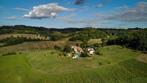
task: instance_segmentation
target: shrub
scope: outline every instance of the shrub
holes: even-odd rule
[[[100,65],[102,65],[102,62],[97,63]]]
[[[143,51],[147,51],[147,41],[146,43],[147,39],[147,31],[139,31],[137,32],[127,32],[119,35],[118,38],[110,40],[107,42],[107,45],[111,45],[115,44],[125,46],[129,48],[131,48],[137,50]]]
[[[98,43],[96,43],[92,45],[95,47],[100,47],[102,45]]]
[[[77,33],[72,37],[68,40],[73,41],[78,41],[76,40],[84,41],[88,41],[90,39],[95,39],[102,38],[106,38],[107,36],[108,35],[104,32],[99,30],[97,30],[93,28],[87,28]]]
[[[111,64],[111,62],[108,62],[108,64]]]
[[[60,46],[56,45],[55,44],[54,49],[61,51],[62,49]]]
[[[81,54],[81,57],[88,57],[89,55],[85,52]]]
[[[71,47],[68,45],[66,45],[63,50],[64,52],[69,53],[72,51]]]
[[[102,54],[98,48],[97,48],[95,52],[95,54],[99,55],[103,55]]]
[[[24,42],[35,41],[41,41],[38,39],[29,39],[25,37],[12,37],[8,38],[5,39],[1,40],[0,39],[0,43],[4,43],[3,47],[4,46],[6,46],[19,44]]]
[[[83,48],[87,48],[88,46],[87,42],[83,42],[80,46]]]

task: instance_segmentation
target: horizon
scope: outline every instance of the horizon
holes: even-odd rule
[[[70,27],[81,28],[85,27],[104,28],[115,28],[119,29],[128,28],[137,28],[135,27],[143,28],[147,28],[147,1],[145,0],[118,0],[120,1],[112,0],[61,0],[20,0],[12,0],[14,1],[6,0],[1,0],[0,3],[0,13],[1,11],[0,18],[0,26],[7,26],[21,25],[32,26],[50,28],[57,28],[61,29]]]
[[[53,29],[84,29],[88,28],[101,29],[147,29],[147,27],[144,28],[140,27],[126,27],[122,28],[112,27],[107,28],[105,27],[93,27],[87,26],[89,27],[85,26],[87,27],[60,27],[62,28],[54,27],[47,27],[41,26],[37,26],[23,25],[0,25],[0,28],[6,26],[10,27],[13,26],[13,27],[18,26],[22,26],[31,27],[40,28]]]

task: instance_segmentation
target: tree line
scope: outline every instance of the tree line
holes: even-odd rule
[[[145,51],[147,51],[147,31],[145,30],[141,31],[143,30],[139,30],[137,31],[127,31],[120,34],[117,34],[117,38],[108,40],[107,43],[107,45],[117,45],[115,44],[120,45],[136,50]]]

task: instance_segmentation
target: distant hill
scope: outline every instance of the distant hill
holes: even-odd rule
[[[63,29],[51,28],[40,27],[30,26],[20,25],[17,25],[13,26],[1,26],[0,29],[0,39],[5,37],[9,35],[9,38],[5,40],[0,41],[0,44],[3,45],[3,44],[6,40],[9,42],[15,42],[21,40],[23,40],[20,42],[33,41],[35,40],[40,41],[44,40],[54,41],[62,39],[68,39],[71,41],[80,41],[85,42],[85,45],[89,39],[91,43],[95,42],[94,40],[101,39],[102,44],[103,44],[107,43],[107,45],[120,45],[128,47],[136,50],[147,51],[147,42],[146,44],[147,38],[147,29],[145,28],[130,28],[126,29],[110,28],[95,28],[91,27],[77,28],[61,28]],[[16,39],[11,38],[12,35],[16,35],[17,33],[17,37],[13,37]],[[91,39],[95,39],[93,40],[91,41]],[[25,35],[20,35],[23,34]],[[108,40],[108,43],[107,42]]]
[[[74,32],[82,30],[81,28],[68,28],[62,29],[50,28],[40,27],[30,26],[20,25],[16,25],[14,26],[0,26],[0,34],[16,33],[21,34],[19,33],[30,34],[35,34],[48,35],[54,32],[64,32],[62,33]]]
[[[33,34],[38,34],[47,35],[54,32],[70,33],[71,33],[83,30],[86,28],[91,28],[93,27],[88,27],[74,28],[76,27],[70,28],[63,28],[59,29],[55,28],[51,28],[39,27],[33,26],[19,25],[16,25],[12,26],[0,26],[0,34],[16,33],[20,33]],[[123,31],[134,31],[143,30],[147,30],[146,28],[142,29],[144,28],[131,28],[125,29],[111,28],[95,28],[98,30],[104,31],[109,33],[113,33]]]
[[[47,28],[41,27],[36,27],[21,25],[17,25],[13,26],[1,26],[0,29],[0,34],[4,34],[13,33],[18,33],[21,34],[19,33],[32,34],[40,34],[44,35],[49,33],[49,30]]]

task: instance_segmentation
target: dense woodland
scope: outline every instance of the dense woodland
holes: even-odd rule
[[[110,45],[115,45],[113,44],[122,45],[136,50],[147,51],[147,31],[143,30],[142,31],[138,30],[140,31],[127,31],[117,35],[117,38],[109,40],[108,40],[107,44]]]
[[[37,27],[21,25],[17,25],[13,26],[1,26],[0,29],[0,34],[36,34],[41,35],[46,37],[50,37],[50,40],[48,41],[54,41],[59,40],[65,38],[69,38],[69,41],[80,41],[85,42],[91,39],[102,39],[103,41],[102,45],[121,45],[135,50],[146,51],[147,51],[147,29],[138,28],[120,29],[116,29],[110,28],[112,29],[100,28],[94,28],[90,27],[82,28],[72,28],[58,29],[50,28],[50,29],[42,27]],[[7,42],[9,45],[12,40],[13,42],[11,43],[17,42],[17,43],[25,41],[38,41],[37,39],[33,40],[35,39],[20,38],[21,37],[17,38],[9,38],[0,41],[1,42],[7,41]]]

